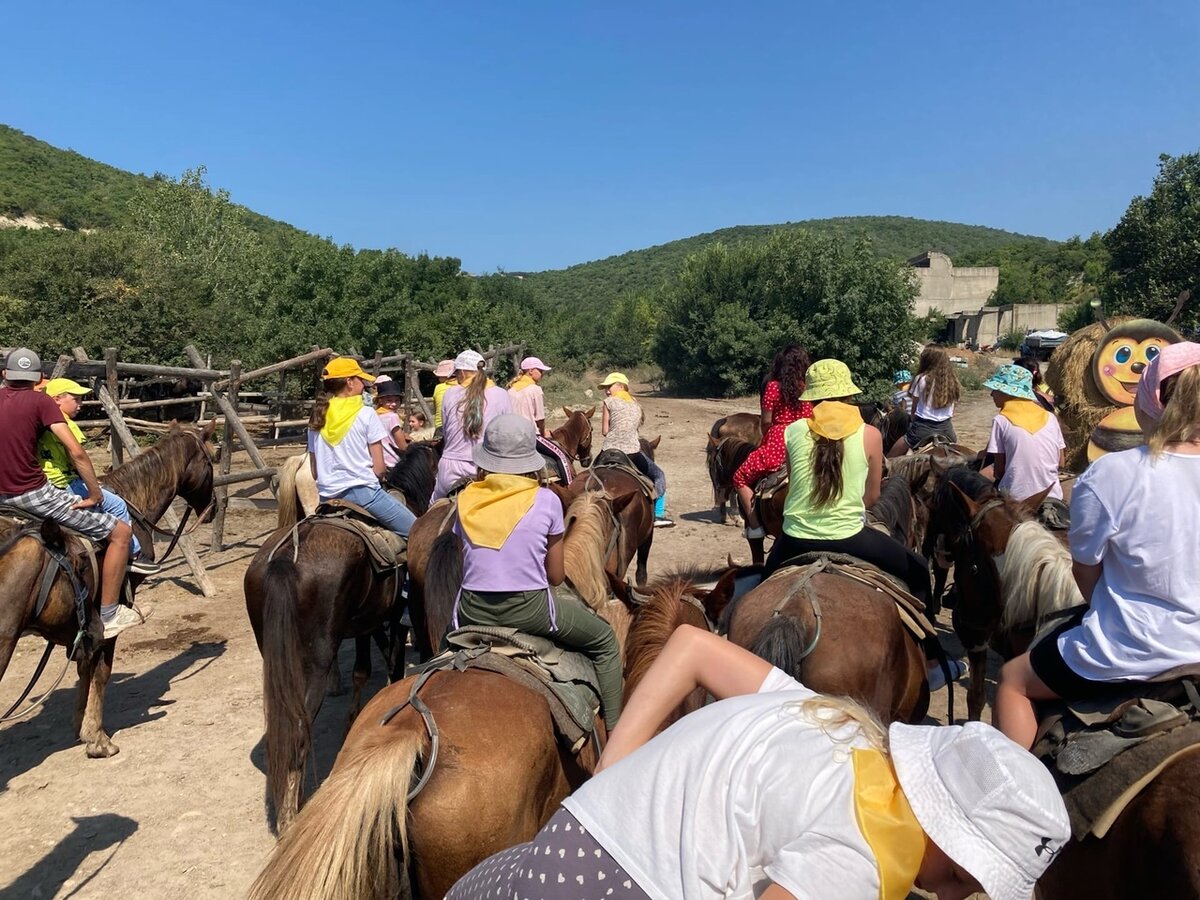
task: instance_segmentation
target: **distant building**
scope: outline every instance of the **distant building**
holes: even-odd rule
[[[999,268],[995,266],[983,267],[955,267],[948,255],[936,251],[927,251],[909,260],[919,288],[914,311],[917,316],[923,316],[932,310],[947,315],[959,312],[978,310],[989,302],[998,287],[999,277]]]

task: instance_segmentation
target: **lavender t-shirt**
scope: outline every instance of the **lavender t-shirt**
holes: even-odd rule
[[[472,449],[478,441],[473,442],[464,434],[462,413],[459,407],[464,398],[467,389],[459,384],[448,389],[444,394],[442,410],[443,418],[443,445],[442,458],[449,460],[472,461]],[[511,412],[511,401],[507,389],[497,386],[485,388],[483,408],[483,421],[484,429],[497,416]]]
[[[464,557],[462,588],[474,591],[496,592],[541,590],[548,587],[545,560],[549,537],[564,533],[562,505],[558,497],[547,488],[539,488],[532,506],[499,550],[473,545],[466,537],[456,519],[455,530],[463,539]]]
[[[1032,434],[1015,425],[1002,415],[996,414],[986,452],[1005,454],[1005,472],[997,487],[1006,491],[1016,500],[1024,500],[1050,487],[1049,498],[1062,499],[1063,493],[1058,477],[1060,453],[1066,447],[1057,417],[1050,413],[1045,425],[1037,432]]]

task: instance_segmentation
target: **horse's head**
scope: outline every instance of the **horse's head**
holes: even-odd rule
[[[561,408],[568,419],[560,429],[574,444],[574,451],[569,447],[565,448],[569,454],[573,452],[581,467],[586,468],[591,465],[593,432],[591,420],[595,412],[595,405],[586,410],[572,410],[568,407]]]
[[[213,465],[219,451],[213,440],[218,421],[214,419],[205,424],[194,426],[172,422],[166,438],[160,445],[171,442],[171,446],[163,448],[164,461],[176,471],[176,493],[198,514],[205,514],[211,509],[214,489],[213,482],[214,472]]]
[[[639,442],[641,451],[646,457],[652,461],[655,459],[655,452],[660,444],[661,440],[661,435],[652,440],[648,440],[644,438],[639,438]]]
[[[437,467],[437,450],[432,444],[425,442],[412,442],[398,458],[396,463],[386,472],[385,479],[387,485],[399,491],[405,498],[406,504],[416,516],[423,515],[428,509],[430,497],[433,491]]]

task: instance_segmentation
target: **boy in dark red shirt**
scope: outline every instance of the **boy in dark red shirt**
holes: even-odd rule
[[[101,576],[101,615],[105,640],[114,637],[125,629],[143,623],[147,610],[137,612],[118,603],[128,557],[132,533],[130,526],[96,508],[103,498],[91,461],[68,427],[58,406],[50,397],[33,389],[42,380],[41,359],[29,349],[21,348],[9,353],[4,370],[5,385],[0,388],[0,503],[17,508],[40,518],[51,519],[96,541],[108,541]],[[77,471],[88,487],[88,497],[81,499],[50,484],[42,469],[37,450],[38,439],[49,429],[65,446]]]

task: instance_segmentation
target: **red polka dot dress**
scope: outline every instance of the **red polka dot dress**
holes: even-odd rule
[[[771,380],[763,392],[762,409],[772,414],[772,423],[757,449],[752,452],[734,474],[733,483],[735,487],[754,486],[762,477],[785,465],[787,457],[784,435],[786,427],[799,419],[812,417],[812,403],[795,399],[789,403],[785,403],[778,380]]]

